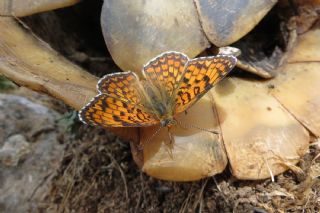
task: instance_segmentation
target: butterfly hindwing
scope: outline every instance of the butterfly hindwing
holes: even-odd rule
[[[187,109],[197,101],[217,83],[225,77],[232,69],[235,65],[237,60],[235,57],[226,55],[216,55],[218,56],[198,58],[189,61],[186,66],[184,74],[175,93],[175,113],[179,113],[184,111]]]
[[[146,112],[142,108],[137,108],[134,104],[128,103],[120,99],[115,98],[106,94],[99,94],[88,104],[84,107],[82,109],[79,113],[80,120],[88,124],[97,125],[105,127],[138,127],[154,125],[158,123],[159,121]]]

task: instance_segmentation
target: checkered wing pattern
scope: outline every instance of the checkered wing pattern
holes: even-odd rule
[[[161,92],[165,91],[168,97],[173,95],[173,92],[177,86],[182,76],[184,69],[185,65],[188,61],[188,57],[182,53],[174,52],[166,52],[151,60],[145,65],[143,69],[143,73],[146,79],[158,88]]]
[[[115,98],[106,94],[99,94],[88,104],[79,112],[80,119],[87,124],[103,126],[104,127],[138,127],[154,125],[160,122],[152,116],[141,108],[137,108],[134,104]]]
[[[107,94],[115,98],[120,99],[126,102],[129,102],[133,104],[138,104],[140,103],[142,98],[144,98],[140,96],[142,95],[140,90],[139,83],[140,83],[138,77],[134,72],[128,71],[129,72],[124,72],[111,74],[107,75],[100,79],[97,85],[97,88],[100,93]]]
[[[178,87],[176,91],[175,104],[175,113],[179,113],[184,111],[190,107],[212,88],[215,84],[222,80],[232,69],[235,65],[237,60],[235,57],[226,55],[218,55],[218,56],[198,58],[189,61],[186,66],[183,76],[179,83]]]

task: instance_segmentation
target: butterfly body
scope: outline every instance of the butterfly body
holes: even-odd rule
[[[153,82],[149,82],[146,80],[144,80],[142,85],[144,86],[140,89],[142,95],[144,95],[141,99],[141,104],[144,108],[146,112],[159,120],[159,122],[162,127],[171,126],[176,124],[176,120],[174,118],[174,99],[167,93],[168,92],[160,89],[162,88],[158,88],[151,83]]]
[[[86,123],[108,127],[136,127],[149,126],[159,124],[164,127],[176,124],[175,115],[184,111],[193,105],[198,100],[218,82],[229,73],[236,63],[236,58],[232,56],[221,55],[210,57],[197,58],[190,60],[186,55],[176,52],[166,52],[149,61],[143,68],[143,72],[144,79],[140,80],[136,74],[130,71],[126,72],[110,74],[105,76],[98,81],[97,88],[99,94],[82,109],[79,113],[80,120]]]

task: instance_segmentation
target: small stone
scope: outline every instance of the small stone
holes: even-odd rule
[[[10,137],[5,141],[3,146],[0,150],[0,161],[2,165],[14,167],[18,165],[19,161],[25,158],[31,151],[30,143],[26,141],[25,137],[23,135],[17,134]]]

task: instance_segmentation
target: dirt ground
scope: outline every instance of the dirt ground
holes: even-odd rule
[[[35,187],[33,196],[26,200],[22,199],[21,202],[28,207],[30,212],[163,212],[295,212],[319,212],[320,206],[320,182],[315,176],[319,175],[319,164],[320,146],[319,141],[314,141],[309,153],[305,155],[298,165],[301,169],[291,170],[275,177],[275,183],[270,179],[259,181],[243,181],[235,179],[227,168],[222,174],[198,181],[183,183],[164,181],[158,180],[142,173],[133,161],[128,142],[122,141],[110,132],[100,128],[85,126],[71,116],[70,110],[60,102],[46,96],[37,94],[24,89],[16,89],[8,94],[22,96],[38,103],[68,114],[56,114],[56,130],[46,130],[38,133],[42,138],[54,131],[57,132],[56,138],[58,138],[48,149],[63,145],[65,152],[55,153],[55,166],[49,176],[44,175],[42,179]],[[25,159],[16,169],[17,173],[29,161]],[[23,129],[33,129],[27,128],[28,124],[24,123]],[[20,134],[29,135],[21,129]],[[10,110],[19,110],[18,106]],[[43,175],[42,171],[37,175]],[[19,123],[17,119],[14,123]],[[9,212],[18,212],[14,210]]]
[[[262,181],[240,181],[235,179],[228,170],[219,175],[199,181],[188,183],[177,183],[157,180],[140,172],[132,159],[128,143],[122,142],[104,130],[89,128],[81,126],[79,139],[68,142],[67,150],[58,173],[53,182],[51,192],[48,196],[48,201],[52,202],[50,206],[69,213],[72,208],[78,212],[262,212],[318,212],[320,207],[319,196],[320,183],[313,176],[320,165],[314,164],[313,160],[320,152],[319,146],[313,146],[310,151],[301,161],[299,165],[304,172],[296,173],[289,171],[276,177],[275,183],[269,179]]]
[[[30,212],[173,212],[303,212],[320,212],[320,183],[318,178],[320,171],[320,141],[315,139],[311,140],[310,151],[300,161],[296,168],[275,177],[274,183],[271,179],[259,181],[248,181],[238,180],[233,177],[228,168],[221,174],[198,181],[183,183],[164,181],[158,180],[142,173],[132,159],[129,142],[120,139],[106,130],[96,127],[91,127],[81,124],[75,116],[75,112],[57,100],[22,89],[15,88],[10,90],[1,90],[2,93],[25,96],[31,100],[53,109],[57,112],[56,117],[57,145],[64,145],[64,151],[59,154],[60,159],[49,178],[45,176],[45,185],[42,181],[39,187],[46,188],[26,201]],[[98,76],[107,74],[106,70],[119,71],[107,51],[99,26],[99,9],[101,5],[100,1],[93,4],[88,1],[84,1],[74,7],[24,18],[23,21],[40,37],[65,56]],[[54,29],[55,35],[47,34]],[[74,24],[76,19],[80,24]],[[88,11],[96,11],[94,14]],[[47,134],[44,130],[43,134]]]

